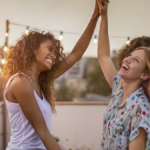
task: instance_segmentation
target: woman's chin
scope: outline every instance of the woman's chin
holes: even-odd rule
[[[41,70],[46,71],[47,71],[51,70],[51,66],[47,66],[47,65]]]
[[[46,71],[47,69],[47,71],[51,70],[51,67],[47,67]]]
[[[125,75],[120,69],[117,74],[121,77],[123,78]]]

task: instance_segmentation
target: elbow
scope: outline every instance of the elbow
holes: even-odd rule
[[[83,54],[84,53],[78,53],[74,51],[73,50],[70,54],[75,61],[76,62],[80,60],[82,58]]]
[[[102,55],[101,56],[98,52],[97,56],[98,60],[100,60]]]
[[[76,62],[80,60],[82,57],[82,55],[75,55],[75,58]]]
[[[100,59],[102,59],[100,58],[105,56],[105,53],[103,51],[105,50],[101,49],[98,48],[97,51],[97,58]]]
[[[77,59],[78,62],[82,57],[83,56],[78,56]]]
[[[111,58],[111,57],[110,53],[99,53],[98,52],[97,57],[99,60],[107,58]]]
[[[44,135],[48,132],[49,132],[48,128],[45,126],[43,127],[37,126],[34,128],[36,132],[37,132],[40,137]]]

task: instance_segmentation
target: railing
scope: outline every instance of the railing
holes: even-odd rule
[[[55,105],[104,105],[105,106],[106,105],[107,107],[108,103],[109,102],[55,102]]]

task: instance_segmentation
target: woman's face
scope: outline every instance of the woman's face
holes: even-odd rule
[[[53,44],[54,43],[50,40],[47,40],[40,44],[40,46],[37,50],[33,51],[35,52],[36,61],[35,59],[36,67],[38,67],[40,71],[43,71],[50,70],[55,63],[56,56],[55,54],[55,50]]]
[[[137,51],[134,51],[130,54],[131,55],[127,57],[123,60],[122,65],[119,71],[118,70],[118,74],[124,79],[127,79],[133,81],[141,79],[144,80],[148,79],[148,76],[145,72],[144,74],[144,70],[146,66],[146,54],[144,50],[135,50]]]

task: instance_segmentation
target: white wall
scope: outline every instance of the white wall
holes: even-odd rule
[[[103,115],[105,111],[107,106],[105,105],[56,105],[57,115],[53,115],[52,127],[54,136],[57,136],[60,140],[60,144],[61,144],[67,149],[72,148],[73,150],[80,149],[80,150],[85,147],[85,150],[99,150],[100,143],[102,131],[103,119]]]
[[[52,116],[52,127],[53,135],[59,138],[60,140],[60,144],[62,145],[68,150],[71,148],[73,150],[99,150],[100,143],[102,131],[103,119],[103,115],[106,109],[106,104],[102,105],[99,104],[101,103],[95,103],[98,105],[91,105],[88,103],[84,103],[87,105],[83,105],[83,103],[76,105],[66,103],[66,105],[65,106],[63,102],[63,105],[56,105],[57,114]],[[8,119],[8,115],[7,118],[7,141],[9,141],[10,133],[10,127]],[[0,134],[2,131],[2,125],[1,127],[2,119],[0,114]],[[0,135],[0,150],[2,150],[2,140]],[[2,111],[0,106],[0,112]]]
[[[95,3],[95,0],[0,0],[0,42],[0,46],[3,46],[5,39],[4,35],[5,33],[5,22],[7,18],[12,22],[28,25],[32,28],[31,26],[44,30],[48,29],[50,30],[56,30],[77,33],[82,33],[88,23],[88,22],[92,15]],[[150,20],[149,17],[150,13],[149,8],[150,4],[150,0],[110,0],[111,2],[109,6],[109,28],[111,49],[113,50],[122,47],[125,43],[129,35],[131,38],[144,35],[149,35]],[[20,38],[26,27],[21,27],[10,25],[9,36],[9,45],[13,44]],[[67,53],[71,51],[78,39],[79,39],[80,35],[64,34],[64,38],[62,42]],[[97,44],[93,44],[93,37],[92,41],[87,50],[85,54],[87,56],[97,56]],[[100,22],[99,20],[94,34],[98,34],[98,31]],[[53,32],[58,39],[60,33]]]

